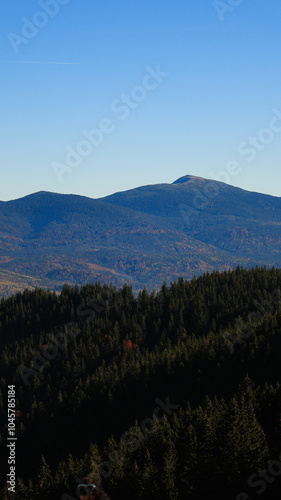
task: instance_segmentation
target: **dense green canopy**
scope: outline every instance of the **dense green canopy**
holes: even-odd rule
[[[0,329],[1,363],[0,395],[2,476],[2,498],[41,499],[77,498],[75,492],[78,480],[86,475],[99,482],[113,500],[141,499],[240,500],[259,498],[278,498],[281,490],[281,270],[259,268],[248,270],[238,268],[229,272],[206,274],[189,282],[180,278],[169,286],[165,282],[160,292],[148,294],[145,289],[136,296],[127,284],[119,289],[98,283],[78,288],[65,285],[60,295],[38,289],[17,294],[0,302]],[[16,473],[18,480],[15,495],[10,497],[6,487],[7,425],[7,389],[12,383],[16,387]]]

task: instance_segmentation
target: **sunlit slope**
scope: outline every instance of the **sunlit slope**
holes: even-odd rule
[[[117,285],[125,281],[131,283],[135,291],[145,286],[149,289],[158,288],[165,280],[169,282],[181,275],[187,279],[206,271],[229,269],[239,264],[248,267],[255,265],[281,266],[281,199],[236,188],[223,183],[190,176],[186,176],[170,184],[161,184],[141,187],[109,196],[102,199],[93,199],[80,196],[41,192],[16,200],[0,203],[0,269],[32,277],[33,281],[40,280],[40,285],[58,289],[62,283],[83,284],[92,281],[111,282]],[[5,294],[14,291],[17,284],[4,277]]]

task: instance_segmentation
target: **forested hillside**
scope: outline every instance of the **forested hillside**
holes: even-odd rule
[[[239,267],[232,271],[215,272],[187,281],[180,278],[169,286],[165,282],[160,291],[148,294],[145,288],[136,296],[127,284],[119,289],[98,283],[85,285],[81,288],[65,285],[60,295],[37,288],[1,300],[0,307],[1,383],[0,389],[2,498],[29,499],[75,499],[77,481],[86,476],[100,482],[112,500],[151,499],[229,500],[270,499],[281,498],[281,270],[260,268],[248,270]],[[9,385],[15,385],[16,399],[16,473],[18,480],[15,494],[10,495],[5,487],[7,469],[7,393]]]
[[[44,192],[38,192],[20,199],[0,203],[0,295],[14,294],[16,278],[18,282],[18,291],[37,286],[61,291],[64,283],[81,286],[95,281],[120,286],[124,283],[131,284],[135,293],[145,288],[150,292],[154,289],[158,291],[165,280],[170,283],[180,276],[188,279],[214,269],[221,272],[241,265],[246,268],[258,266],[281,267],[281,198],[247,191],[223,183],[187,175],[170,184],[159,184],[143,186],[98,199]]]

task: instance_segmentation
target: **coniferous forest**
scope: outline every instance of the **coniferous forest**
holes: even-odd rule
[[[98,283],[72,287],[65,285],[60,294],[38,288],[34,291],[25,291],[1,300],[0,309],[1,375],[0,385],[1,499],[75,499],[77,484],[86,476],[101,484],[112,500],[150,499],[231,500],[270,499],[281,498],[281,270],[260,268],[248,270],[239,267],[232,271],[215,272],[187,281],[180,278],[168,286],[165,282],[158,293],[142,290],[136,297],[128,284],[118,288]],[[6,484],[8,444],[7,398],[10,385],[15,389],[16,468],[16,493],[8,492]]]

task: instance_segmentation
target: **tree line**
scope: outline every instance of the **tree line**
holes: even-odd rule
[[[46,499],[74,497],[78,478],[89,476],[102,485],[112,499],[143,498],[160,499],[225,499],[246,500],[254,498],[273,498],[280,490],[281,419],[280,376],[281,332],[281,270],[261,268],[248,270],[238,267],[231,271],[207,273],[190,281],[180,278],[168,286],[165,282],[160,291],[148,294],[145,288],[136,297],[131,287],[125,284],[119,290],[111,285],[89,284],[81,288],[65,285],[60,294],[40,289],[18,293],[0,301],[1,376],[0,385],[0,439],[3,458],[7,448],[7,387],[14,383],[16,389],[17,481],[16,494],[11,498]],[[4,459],[2,466],[2,498],[10,498],[6,487],[6,465]]]

